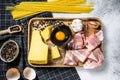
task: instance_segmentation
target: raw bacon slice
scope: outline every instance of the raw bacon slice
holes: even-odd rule
[[[96,48],[89,56],[87,60],[83,66],[85,69],[93,69],[98,67],[103,63],[104,57],[103,53],[101,52],[100,48]]]
[[[103,31],[101,29],[100,31],[96,33],[96,35],[100,41],[103,41],[104,37],[103,35]]]
[[[65,60],[64,58],[64,63],[65,65],[74,66],[78,64],[78,59],[73,55],[71,50],[67,50],[69,51],[66,51]]]
[[[76,50],[79,49],[83,48],[84,44],[85,37],[83,33],[82,35],[82,32],[78,32],[78,33],[74,35],[73,39],[68,43],[68,49]]]
[[[77,50],[75,49],[79,49],[83,48],[84,40],[84,34],[81,34],[80,32],[78,33],[74,36],[74,49]]]
[[[74,39],[72,39],[68,44],[68,49],[72,50],[74,47]]]
[[[89,52],[88,49],[82,49],[78,50],[72,50],[72,54],[78,59],[82,62],[84,62],[90,54],[90,50]]]
[[[92,34],[88,37],[86,37],[86,41],[87,43],[86,47],[90,50],[96,49],[95,48],[99,45],[100,45],[101,42],[97,36],[93,33],[94,34]]]

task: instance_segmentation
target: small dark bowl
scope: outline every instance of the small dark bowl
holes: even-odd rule
[[[52,42],[56,45],[60,47],[64,47],[72,38],[72,34],[71,30],[68,26],[64,25],[59,25],[55,27],[52,31],[50,38]],[[55,34],[59,31],[61,31],[65,33],[66,38],[62,41],[57,40],[55,37]]]

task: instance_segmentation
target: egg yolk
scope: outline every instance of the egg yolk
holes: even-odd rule
[[[59,31],[55,34],[55,38],[60,41],[64,40],[65,38],[65,33],[61,31]]]

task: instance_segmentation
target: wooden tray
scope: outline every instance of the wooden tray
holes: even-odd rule
[[[32,64],[28,61],[29,64],[34,67],[82,67],[84,63],[80,62],[79,62],[77,66],[68,66],[63,64],[64,59],[65,55],[65,50],[63,48],[59,48],[60,54],[61,52],[61,57],[55,60],[52,60],[48,62],[49,63],[44,65],[38,64]],[[64,24],[69,26],[71,22],[75,19],[77,19],[75,18],[34,18],[30,20],[28,26],[28,53],[29,55],[29,51],[31,42],[31,34],[33,26],[34,25],[32,25],[34,21],[49,20],[51,20],[56,21],[56,20],[64,22]],[[90,21],[98,21],[100,23],[100,27],[99,30],[103,30],[102,23],[98,18],[77,18],[78,19],[82,20],[83,23],[83,27],[88,26],[87,23]],[[86,31],[85,34],[87,36],[88,36],[94,31],[91,29],[88,30],[90,31]],[[103,47],[103,41],[102,44],[100,46],[101,50],[103,51],[102,45]]]

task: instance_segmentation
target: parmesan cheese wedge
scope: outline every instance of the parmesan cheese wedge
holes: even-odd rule
[[[28,61],[32,64],[47,64],[48,62],[48,46],[45,44],[44,44],[40,35],[40,32],[36,30],[33,30],[32,35],[30,49],[28,56]]]
[[[60,54],[57,46],[53,46],[55,47],[51,47],[51,51],[52,59],[55,59],[60,57]]]
[[[46,27],[42,32],[41,30],[41,34],[44,40],[45,41],[49,39],[52,27],[53,26],[50,26]]]

